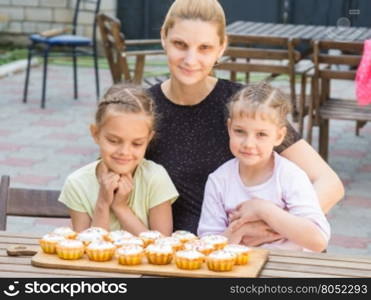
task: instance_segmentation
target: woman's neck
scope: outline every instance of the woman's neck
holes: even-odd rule
[[[195,105],[199,103],[207,97],[214,88],[217,82],[217,78],[209,76],[203,81],[193,85],[184,85],[179,82],[173,78],[171,78],[163,83],[161,86],[163,92],[168,99],[174,103],[180,105]]]
[[[261,184],[265,182],[271,177],[274,170],[274,157],[273,152],[269,159],[261,162],[254,166],[245,166],[239,162],[239,174],[241,179],[245,186],[253,186]]]

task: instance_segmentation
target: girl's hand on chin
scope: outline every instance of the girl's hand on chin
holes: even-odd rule
[[[119,175],[108,170],[107,166],[102,162],[97,172],[98,180],[100,187],[98,201],[102,201],[105,203],[110,207],[114,199],[115,191],[118,190],[119,186],[120,177]]]
[[[112,203],[112,209],[115,209],[121,207],[127,207],[129,195],[133,188],[133,181],[132,176],[129,172],[129,174],[125,174],[121,175],[119,180],[118,183],[118,188],[115,194],[114,195],[114,199]]]

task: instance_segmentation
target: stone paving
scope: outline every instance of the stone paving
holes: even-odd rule
[[[46,109],[40,109],[42,67],[32,68],[29,92],[29,100],[27,104],[21,103],[25,73],[18,73],[0,80],[0,174],[7,174],[11,176],[11,186],[46,189],[61,189],[66,176],[76,169],[96,159],[98,155],[97,147],[89,135],[89,124],[93,119],[96,103],[94,77],[93,69],[79,68],[79,100],[73,100],[72,67],[50,66],[48,79]],[[344,182],[346,189],[346,196],[328,215],[332,230],[332,236],[328,250],[331,253],[371,255],[371,151],[371,124],[366,125],[361,131],[361,136],[355,137],[355,122],[332,121],[330,127],[331,131],[330,158],[329,162]],[[18,232],[33,232],[43,234],[55,227],[66,224],[66,220],[8,217],[8,230]],[[353,96],[354,86],[340,82],[332,86],[338,94]],[[109,70],[100,70],[102,90],[106,90],[112,83]],[[277,85],[287,90],[288,85],[287,81],[278,81]],[[317,129],[314,133],[314,147],[317,148]]]

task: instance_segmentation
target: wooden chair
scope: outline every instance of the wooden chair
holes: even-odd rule
[[[39,217],[69,218],[69,212],[67,207],[61,203],[57,201],[60,191],[52,190],[39,190],[16,188],[9,188],[10,177],[6,175],[1,176],[0,189],[0,230],[6,230],[6,221],[8,215],[16,216]]]
[[[264,79],[271,80],[280,75],[285,74],[289,76],[290,86],[290,98],[293,109],[293,120],[299,122],[299,131],[302,132],[303,124],[303,119],[306,112],[306,105],[299,105],[299,102],[307,103],[305,93],[307,76],[309,71],[313,66],[311,62],[307,64],[299,63],[304,55],[294,48],[300,42],[298,40],[280,37],[275,37],[248,35],[228,35],[229,45],[225,53],[225,58],[214,67],[218,70],[227,70],[231,72],[231,80],[237,80],[237,72],[245,72],[245,82],[249,83],[249,76],[250,72],[266,73],[270,74]],[[295,85],[296,79],[296,75],[301,75],[301,90],[299,99],[296,95]],[[303,107],[303,111],[299,111],[299,107]]]
[[[311,140],[312,132],[312,128],[314,124],[319,125],[319,153],[326,161],[328,157],[329,135],[329,121],[332,119],[357,121],[356,130],[357,134],[360,128],[368,121],[371,121],[371,107],[362,107],[358,105],[355,99],[344,99],[334,98],[331,94],[330,84],[332,80],[355,80],[356,68],[360,62],[363,49],[363,42],[320,41],[313,42],[314,81],[313,88],[313,100],[310,104],[308,109],[307,135]],[[337,52],[328,50],[338,50]]]
[[[140,40],[126,40],[121,30],[121,22],[116,18],[100,12],[97,17],[97,21],[99,26],[102,40],[105,52],[109,65],[113,81],[114,84],[123,81],[132,82],[136,84],[141,84],[143,77],[144,68],[146,55],[161,55],[165,54],[163,50],[147,50],[127,51],[127,46],[137,46],[160,45],[160,39]],[[131,56],[136,57],[135,68],[133,74],[129,68],[129,66],[127,58]]]

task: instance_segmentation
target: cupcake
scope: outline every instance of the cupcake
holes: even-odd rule
[[[218,250],[223,249],[226,244],[227,246],[228,241],[227,237],[226,237],[222,235],[208,235],[203,237],[202,236],[201,240],[214,246],[214,250]]]
[[[205,258],[205,256],[201,253],[197,251],[193,250],[184,250],[176,252],[175,257],[175,263],[178,268],[187,270],[191,270],[200,269]]]
[[[114,242],[115,241],[119,239],[128,238],[133,237],[133,236],[130,232],[123,230],[115,230],[117,231],[113,231],[109,232],[108,236],[107,237],[108,241]]]
[[[235,265],[243,265],[248,263],[249,259],[250,248],[243,245],[233,244],[227,244],[223,249],[223,250],[228,251],[236,255]]]
[[[45,253],[51,254],[55,254],[56,252],[56,247],[57,243],[65,239],[63,236],[52,233],[51,233],[43,236],[39,241],[39,243],[42,249]]]
[[[162,244],[150,244],[145,250],[146,255],[147,259],[150,264],[161,265],[169,264],[172,260],[173,256],[173,249],[171,246]]]
[[[184,230],[178,230],[172,233],[172,237],[178,238],[182,243],[184,243],[189,242],[189,241],[198,239],[196,235],[188,231]]]
[[[90,244],[91,242],[95,241],[99,241],[106,240],[104,239],[108,236],[108,232],[105,230],[101,228],[97,227],[91,227],[77,234],[76,239],[82,241],[86,246]]]
[[[116,250],[116,255],[118,259],[118,262],[123,265],[137,265],[142,263],[142,259],[144,254],[144,250],[143,247],[136,245],[126,245],[122,247],[121,247]]]
[[[152,243],[157,239],[161,237],[163,237],[163,235],[158,231],[152,230],[148,230],[150,231],[145,231],[140,233],[139,236],[144,242],[144,247],[146,247],[150,244]]]
[[[154,244],[161,244],[168,245],[172,247],[174,252],[178,251],[179,250],[183,249],[183,243],[178,239],[174,237],[163,237],[155,240]]]
[[[131,237],[125,238],[121,238],[114,241],[113,243],[117,248],[128,245],[135,245],[140,246],[144,248],[144,242],[141,238],[133,236]]]
[[[202,254],[207,255],[214,251],[214,246],[211,244],[201,240],[193,240],[184,244],[184,249],[189,250],[195,250],[202,253]]]
[[[111,260],[115,252],[116,247],[110,242],[101,240],[97,240],[99,241],[94,241],[89,244],[86,248],[86,252],[90,260],[95,261],[101,262]]]
[[[209,254],[206,259],[207,265],[209,270],[214,271],[220,272],[227,271],[231,271],[235,263],[236,257],[237,256],[229,251],[222,250],[218,250]]]
[[[52,233],[55,234],[62,236],[67,239],[74,239],[76,236],[78,234],[69,227],[59,227],[55,229],[54,229]]]
[[[57,243],[56,248],[56,252],[59,258],[69,260],[75,260],[80,258],[83,256],[85,248],[83,242],[76,240],[69,239],[65,239]]]

